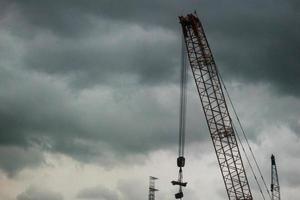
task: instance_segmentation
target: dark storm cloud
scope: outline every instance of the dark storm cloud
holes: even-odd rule
[[[55,192],[40,188],[41,187],[30,186],[27,190],[22,193],[18,195],[16,199],[19,200],[63,200],[63,196],[60,194]]]
[[[97,186],[99,187],[87,188],[82,190],[78,193],[77,198],[80,199],[84,199],[89,200],[87,199],[94,200],[98,199],[107,200],[117,200],[119,199],[118,196],[115,191],[112,191],[104,187],[100,186]]]
[[[111,152],[117,153],[119,158],[131,153],[142,153],[176,143],[177,123],[177,93],[166,93],[171,90],[168,86],[177,81],[180,61],[180,29],[177,18],[178,15],[197,9],[206,30],[208,39],[211,45],[221,72],[225,75],[227,80],[233,78],[252,83],[258,81],[269,83],[278,91],[296,96],[300,93],[298,85],[299,67],[297,59],[299,52],[299,21],[298,8],[293,1],[283,3],[278,1],[251,2],[227,1],[199,1],[195,0],[185,1],[101,1],[4,1],[0,4],[2,11],[0,17],[0,66],[1,72],[0,83],[0,119],[3,124],[0,129],[1,145],[20,146],[26,149],[34,144],[47,150],[66,154],[85,162],[93,160],[98,156],[101,163],[108,163],[107,158],[112,158]],[[1,167],[10,173],[17,171],[26,165],[31,166],[35,163],[40,163],[42,159],[24,160],[19,166],[11,166],[8,161],[0,162]],[[90,95],[98,102],[93,101],[81,94],[96,88]],[[195,130],[199,130],[199,120],[204,118],[193,117]],[[152,94],[154,88],[159,86],[164,93]]]
[[[257,81],[270,82],[278,91],[298,96],[300,92],[298,87],[299,65],[297,56],[300,52],[299,41],[299,5],[293,1],[257,1],[253,2],[225,1],[216,2],[191,0],[187,1],[139,1],[135,0],[125,1],[75,1],[12,1],[8,8],[18,13],[22,26],[32,27],[26,31],[38,35],[40,30],[49,31],[58,37],[53,41],[43,37],[43,43],[29,45],[25,58],[25,63],[31,68],[49,73],[67,74],[76,76],[76,83],[86,85],[94,84],[108,79],[113,74],[123,73],[136,74],[142,83],[157,83],[174,80],[175,67],[178,60],[180,42],[170,41],[167,37],[160,40],[148,41],[149,36],[144,36],[142,40],[134,40],[137,31],[129,28],[133,25],[137,25],[146,31],[153,31],[159,27],[174,32],[176,40],[180,39],[179,25],[176,18],[179,15],[196,9],[203,21],[210,42],[222,72],[229,78],[236,78],[253,82]],[[101,40],[102,35],[113,35],[110,39],[112,46],[108,48]],[[96,31],[99,37],[88,38],[97,26],[97,21],[104,21]],[[120,33],[126,36],[114,46],[115,35],[112,33]],[[19,33],[18,25],[13,25],[13,33]],[[97,46],[90,45],[92,40]],[[153,37],[161,37],[157,33]],[[84,40],[78,42],[78,37]],[[130,34],[123,33],[130,30]]]
[[[246,8],[242,8],[243,13],[238,20],[232,20],[228,16],[224,18],[223,22],[220,26],[211,29],[211,44],[216,53],[217,60],[220,69],[223,74],[227,75],[228,79],[233,77],[251,83],[259,82],[270,83],[277,92],[292,95],[299,96],[300,92],[298,85],[300,72],[299,64],[297,56],[300,52],[300,41],[298,35],[300,34],[299,25],[299,16],[296,11],[287,4],[275,4],[268,7],[262,7],[250,6],[247,11]],[[213,25],[208,24],[208,27]]]
[[[127,26],[116,24],[110,26],[110,30],[108,30],[102,35],[98,35],[99,33],[95,32],[89,38],[79,39],[64,39],[53,36],[47,37],[47,34],[38,40],[32,42],[27,47],[28,51],[25,54],[24,63],[31,69],[59,76],[70,76],[72,83],[78,86],[92,86],[96,83],[111,83],[117,80],[121,74],[132,76],[136,76],[138,83],[153,84],[164,82],[164,78],[168,81],[174,79],[175,68],[169,66],[176,66],[178,61],[175,56],[165,59],[165,51],[171,51],[173,55],[176,55],[176,38],[172,32],[163,29],[145,30],[137,26],[131,25]],[[100,24],[108,25],[106,21]],[[124,30],[118,30],[121,26]],[[101,28],[97,25],[100,33]]]
[[[23,145],[31,136],[36,134],[42,137],[48,134],[55,137],[62,132],[75,136],[80,130],[79,122],[72,123],[79,118],[74,114],[76,113],[69,101],[67,103],[67,97],[64,93],[63,89],[59,89],[55,84],[50,84],[43,80],[44,79],[33,74],[30,75],[24,72],[21,76],[22,71],[6,70],[2,70],[1,87],[0,97],[2,104],[0,107],[0,118],[2,122],[2,125],[0,129],[1,140],[0,144],[10,144]],[[63,134],[58,136],[64,138]]]
[[[83,91],[79,93],[69,90],[66,84],[59,79],[52,78],[41,74],[12,69],[2,69],[0,99],[2,103],[0,107],[0,116],[2,120],[0,139],[1,145],[9,147],[7,151],[2,150],[2,154],[5,158],[0,162],[0,166],[3,170],[11,175],[28,166],[32,167],[42,163],[42,154],[34,154],[40,150],[63,153],[83,162],[95,162],[110,167],[120,162],[127,162],[127,157],[132,154],[143,154],[151,150],[176,144],[177,115],[168,111],[169,107],[177,113],[177,102],[170,103],[168,99],[178,92],[174,87],[166,87],[166,91],[171,90],[175,92],[169,97],[157,90],[136,87],[130,88],[116,89],[103,87],[99,89]],[[12,161],[10,155],[14,155],[14,146],[22,148],[20,154],[18,161]],[[135,159],[135,163],[141,160]],[[33,150],[28,149],[33,146]]]
[[[170,26],[169,22],[176,14],[177,9],[181,9],[182,1],[178,1],[174,3],[164,0],[157,0],[149,2],[145,1],[132,0],[120,2],[121,1],[107,1],[109,0],[100,1],[92,0],[87,2],[80,0],[54,1],[47,0],[41,1],[30,0],[25,2],[17,0],[15,1],[10,1],[11,9],[15,9],[19,11],[22,16],[26,18],[23,20],[35,27],[49,30],[53,32],[67,37],[74,36],[82,36],[81,34],[87,33],[92,27],[89,20],[89,16],[95,16],[106,19],[119,21],[127,23],[137,23],[146,26],[166,25]]]

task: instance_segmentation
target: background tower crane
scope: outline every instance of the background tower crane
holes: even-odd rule
[[[278,176],[276,164],[274,155],[272,155],[271,158],[271,190],[272,200],[280,200],[280,189]]]
[[[179,19],[181,24],[189,61],[200,98],[210,134],[212,139],[217,158],[228,196],[230,200],[251,200],[253,199],[242,160],[231,118],[229,114],[222,87],[221,83],[215,62],[207,40],[201,23],[196,14],[189,14],[186,16],[180,16]]]

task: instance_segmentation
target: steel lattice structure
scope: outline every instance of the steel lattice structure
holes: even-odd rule
[[[280,189],[278,176],[276,164],[274,155],[272,155],[271,158],[271,186],[272,200],[280,200]]]
[[[208,126],[215,150],[217,158],[223,178],[228,196],[230,200],[251,200],[253,199],[242,160],[237,141],[233,128],[232,122],[229,114],[222,87],[215,62],[203,29],[201,22],[195,14],[187,14],[189,15],[179,17],[184,37],[188,55],[189,61],[200,98]]]
[[[155,200],[155,192],[159,190],[155,188],[155,180],[158,179],[158,178],[151,176],[149,178],[149,194],[148,199],[151,200]]]

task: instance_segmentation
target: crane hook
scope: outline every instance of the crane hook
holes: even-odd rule
[[[177,165],[179,168],[178,180],[176,181],[171,181],[172,185],[178,185],[179,187],[179,192],[175,194],[175,198],[177,199],[181,199],[183,196],[182,187],[186,187],[187,183],[188,182],[183,182],[183,177],[182,168],[184,167],[185,163],[185,158],[182,156],[181,156],[177,158]]]

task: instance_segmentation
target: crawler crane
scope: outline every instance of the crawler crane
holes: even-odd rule
[[[196,14],[189,14],[186,16],[180,16],[179,18],[182,28],[185,47],[186,48],[189,62],[193,75],[206,119],[206,120],[217,158],[229,200],[253,200],[252,196],[242,159],[232,122],[225,99],[220,79],[214,59],[207,40],[201,23]],[[172,181],[173,185],[179,185],[179,193],[175,194],[175,198],[179,199],[183,198],[182,187],[186,186],[186,183],[182,182],[182,167],[184,167],[185,161],[183,154],[183,150],[179,151],[179,156],[177,160],[177,166],[180,167],[178,181]],[[180,135],[180,149],[184,144],[184,136]],[[185,102],[183,97],[181,102]]]

